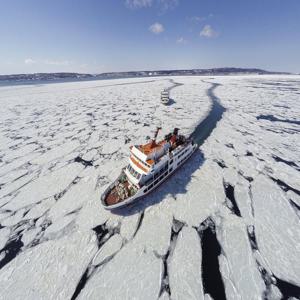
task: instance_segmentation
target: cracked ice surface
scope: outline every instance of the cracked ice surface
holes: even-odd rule
[[[94,255],[96,251],[96,247],[91,241],[91,234],[76,232],[72,234],[65,232],[64,237],[58,240],[52,240],[27,250],[20,254],[9,264],[1,270],[1,295],[2,299],[65,299],[70,297],[70,293],[74,290],[77,284],[77,278],[80,277],[82,270],[82,265]],[[76,262],[73,261],[76,256]]]
[[[224,289],[228,299],[262,299],[299,298],[300,274],[299,266],[300,248],[299,214],[300,202],[300,157],[299,152],[300,76],[231,76],[227,77],[189,77],[125,79],[84,82],[4,87],[0,89],[0,299],[207,299],[218,298],[218,289]],[[186,164],[152,194],[134,206],[114,214],[104,210],[100,204],[100,195],[127,162],[129,144],[143,143],[156,126],[163,126],[163,134],[178,126],[183,134],[191,134],[198,123],[208,115],[213,104],[212,93],[226,109],[222,118],[200,148]],[[207,219],[213,220],[215,227],[214,235],[221,249],[219,255],[210,239],[203,237],[204,224]],[[159,102],[160,90],[169,87],[174,101],[170,106],[162,106]],[[217,277],[223,281],[224,286],[215,286],[215,292],[204,284]],[[209,275],[206,267],[212,262],[218,262],[219,270],[213,269]]]
[[[300,266],[299,262],[300,248],[300,232],[299,219],[288,201],[279,187],[269,179],[258,176],[253,183],[253,192],[254,212],[256,216],[255,220],[255,224],[257,239],[257,243],[260,250],[261,254],[265,259],[269,267],[277,277],[285,279],[297,285],[300,275]],[[275,214],[278,209],[281,214]]]
[[[222,246],[223,251],[222,264],[223,268],[229,273],[223,277],[227,288],[227,294],[233,293],[237,299],[239,297],[242,299],[260,299],[264,285],[259,272],[256,267],[256,263],[251,254],[251,249],[245,228],[245,223],[239,218],[231,214],[224,208],[220,213],[221,224],[218,224],[217,235]]]
[[[203,289],[202,285],[201,274],[201,268],[202,254],[199,237],[195,229],[191,228],[183,228],[178,237],[170,264],[169,272],[170,286],[172,293],[172,299],[204,299]]]

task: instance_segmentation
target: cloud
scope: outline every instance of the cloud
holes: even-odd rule
[[[205,25],[202,30],[201,29],[200,36],[202,36],[207,38],[211,38],[216,37],[219,35],[218,32],[217,32],[209,25]]]
[[[134,9],[138,8],[151,7],[153,3],[153,0],[126,0],[126,5],[130,8]]]
[[[179,3],[179,0],[126,0],[125,5],[126,3],[126,6],[132,9],[147,8],[151,7],[155,4],[160,10],[164,11],[175,8]]]
[[[164,30],[164,29],[163,25],[157,22],[153,24],[149,27],[149,29],[150,31],[155,34],[159,34],[163,32]]]
[[[176,42],[178,44],[186,44],[187,42],[187,40],[182,37],[181,37],[177,39]]]
[[[179,4],[179,0],[158,0],[158,4],[159,6],[163,11],[175,8]]]
[[[207,20],[213,17],[213,14],[210,14],[206,16],[193,16],[188,18],[188,20],[194,23],[199,23]]]
[[[67,60],[59,60],[41,59],[37,59],[35,60],[31,58],[26,58],[24,61],[25,64],[27,65],[31,65],[35,64],[44,65],[63,66],[68,66],[72,65],[72,62]]]
[[[30,58],[26,58],[24,61],[25,64],[27,65],[31,65],[36,63],[36,61]]]

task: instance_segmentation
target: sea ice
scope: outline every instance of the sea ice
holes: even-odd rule
[[[190,76],[119,79],[0,87],[0,299],[213,299],[217,299],[204,277],[217,278],[218,285],[225,290],[227,299],[295,299],[300,297],[300,246],[299,211],[300,203],[299,114],[300,76],[248,76]],[[132,206],[117,212],[106,211],[100,204],[100,195],[128,163],[129,145],[145,142],[147,135],[151,137],[156,126],[163,127],[160,137],[177,127],[181,133],[189,135],[201,121],[211,117],[214,101],[218,101],[226,110],[213,130],[203,125],[200,131],[210,133],[196,152],[179,170],[154,192]],[[214,242],[202,237],[208,220],[215,221]],[[160,105],[160,91],[165,88],[171,88],[171,102],[169,106]],[[204,264],[216,263],[218,267],[209,274]],[[220,254],[213,254],[217,244]]]

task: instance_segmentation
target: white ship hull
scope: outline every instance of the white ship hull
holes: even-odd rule
[[[115,187],[118,183],[118,181],[121,175],[115,180],[115,182],[110,185],[101,196],[101,201],[104,208],[108,210],[112,210],[126,206],[131,204],[137,200],[145,196],[151,192],[155,189],[169,177],[182,165],[186,162],[191,155],[196,151],[197,145],[192,142],[188,143],[188,144],[175,154],[170,155],[169,160],[167,164],[167,167],[163,173],[156,177],[156,179],[153,175],[153,180],[138,189],[135,194],[120,202],[112,205],[107,205],[105,200],[107,196]]]

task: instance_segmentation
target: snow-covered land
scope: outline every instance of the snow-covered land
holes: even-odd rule
[[[0,299],[225,299],[299,299],[300,295],[300,99],[300,76],[262,76],[134,78],[85,82],[0,87]],[[213,101],[219,101],[226,110],[214,129],[190,160],[158,189],[132,207],[113,213],[103,210],[99,196],[127,163],[130,143],[143,143],[157,126],[163,126],[163,135],[177,126],[183,134],[191,134],[198,124],[210,114]],[[160,90],[171,87],[171,106],[160,105]]]

